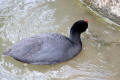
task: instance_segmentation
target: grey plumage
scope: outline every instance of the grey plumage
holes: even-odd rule
[[[70,59],[75,56],[79,53],[80,53],[81,49],[82,49],[82,45],[80,37],[80,34],[86,30],[88,25],[87,24],[85,21],[81,20],[77,22],[72,26],[70,33],[71,31],[70,36],[70,38],[68,38],[62,35],[54,33],[50,33],[40,34],[27,38],[24,39],[19,41],[16,43],[3,53],[5,55],[11,56],[12,57],[19,61],[31,64],[36,64],[40,65],[47,64],[54,64],[56,63],[65,61]]]

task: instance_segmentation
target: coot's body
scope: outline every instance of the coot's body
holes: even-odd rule
[[[88,25],[86,21],[82,20],[81,20],[77,22],[72,26],[70,33],[70,38],[68,38],[62,35],[54,33],[48,33],[36,35],[28,38],[26,38],[16,43],[6,51],[5,50],[4,54],[12,57],[19,61],[31,64],[36,64],[40,65],[47,64],[54,64],[56,63],[65,61],[70,59],[76,55],[81,51],[82,47],[81,39],[80,38],[80,34],[86,30]]]

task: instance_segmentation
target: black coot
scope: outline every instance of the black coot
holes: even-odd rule
[[[3,53],[5,55],[7,55],[12,57],[19,61],[31,64],[43,65],[44,64],[54,64],[56,63],[65,61],[70,59],[80,53],[81,49],[82,49],[82,45],[80,36],[82,32],[86,31],[86,30],[88,27],[88,21],[86,20],[82,20],[75,22],[72,27],[70,31],[70,36],[69,38],[59,34],[53,33],[48,33],[36,35],[28,38],[23,39],[16,43]]]

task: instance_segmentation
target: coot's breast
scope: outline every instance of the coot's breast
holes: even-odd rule
[[[57,62],[61,62],[72,58],[74,56],[79,53],[81,48],[80,44],[76,44],[74,43],[66,37],[65,36],[53,33],[45,33],[47,34],[42,34],[38,35],[28,38],[26,38],[20,41],[15,44],[10,48],[6,51],[3,53],[5,54],[13,57],[14,58],[23,62],[25,62],[33,64],[53,64]]]

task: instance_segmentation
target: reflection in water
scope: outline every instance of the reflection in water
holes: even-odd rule
[[[44,73],[37,71],[31,71],[27,68],[23,69],[26,71],[21,75],[17,75],[17,73],[21,73],[22,72],[21,69],[15,68],[12,70],[11,71],[11,72],[6,71],[2,66],[1,69],[1,76],[4,78],[11,80],[19,79],[22,80],[30,80],[28,79],[35,80],[47,80],[51,79],[49,80],[56,79],[68,79],[66,80],[75,79],[90,79],[95,80],[97,79],[104,80],[111,76],[112,73],[108,71],[103,70],[101,65],[101,70],[98,66],[90,64],[89,65],[87,64],[81,64],[83,65],[79,65],[75,70],[74,68],[67,65],[65,65],[57,70],[51,70]],[[8,77],[13,76],[10,78]],[[13,67],[12,64],[11,67]]]
[[[5,0],[7,1],[1,0],[0,3],[0,56],[0,80],[53,80],[119,80],[120,76],[120,67],[119,69],[120,64],[119,57],[120,55],[119,50],[120,48],[118,42],[120,42],[119,34],[119,28],[115,26],[110,25],[104,22],[101,18],[92,15],[95,15],[88,12],[90,11],[81,5],[83,4],[78,4],[79,1],[67,0]],[[19,62],[15,60],[10,57],[2,56],[2,52],[15,42],[26,37],[28,37],[37,34],[47,32],[54,32],[61,33],[61,34],[69,36],[69,30],[72,24],[76,21],[80,19],[84,19],[84,17],[88,19],[89,23],[89,28],[87,32],[82,35],[83,49],[81,53],[77,56],[71,60],[61,63],[54,65],[45,65],[43,66],[26,64]]]

